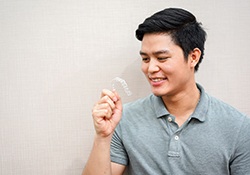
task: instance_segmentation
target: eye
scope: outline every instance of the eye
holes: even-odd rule
[[[146,63],[150,61],[150,59],[146,57],[143,58],[142,56],[142,61]]]
[[[163,62],[167,60],[169,58],[167,57],[158,57],[160,58],[156,58],[161,62]]]

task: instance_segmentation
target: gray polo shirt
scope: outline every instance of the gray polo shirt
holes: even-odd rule
[[[197,84],[201,94],[200,101],[194,112],[186,122],[180,128],[175,122],[175,117],[168,112],[163,103],[161,98],[153,95],[150,95],[145,98],[124,105],[123,116],[114,133],[111,144],[111,161],[128,166],[127,167],[128,174],[133,175],[237,175],[250,175],[250,118],[244,115],[225,103],[208,95],[201,86]]]

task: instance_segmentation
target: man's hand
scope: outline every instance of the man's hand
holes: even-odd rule
[[[112,91],[105,89],[104,89],[101,94],[101,98],[100,99],[95,105],[93,108],[92,113],[95,129],[98,136],[105,137],[111,136],[120,120],[122,115],[122,103],[120,97],[116,91]]]

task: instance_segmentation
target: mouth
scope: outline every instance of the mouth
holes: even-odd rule
[[[166,78],[149,78],[151,81],[156,82],[160,82],[164,80],[166,80]]]
[[[159,86],[163,84],[167,79],[168,78],[162,77],[149,77],[149,79],[151,83],[152,86]]]

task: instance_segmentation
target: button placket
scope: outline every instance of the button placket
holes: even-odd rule
[[[181,145],[180,139],[180,135],[179,137],[180,132],[178,131],[176,132],[172,135],[172,136],[170,140],[169,147],[168,156],[171,157],[180,157],[180,143]]]

